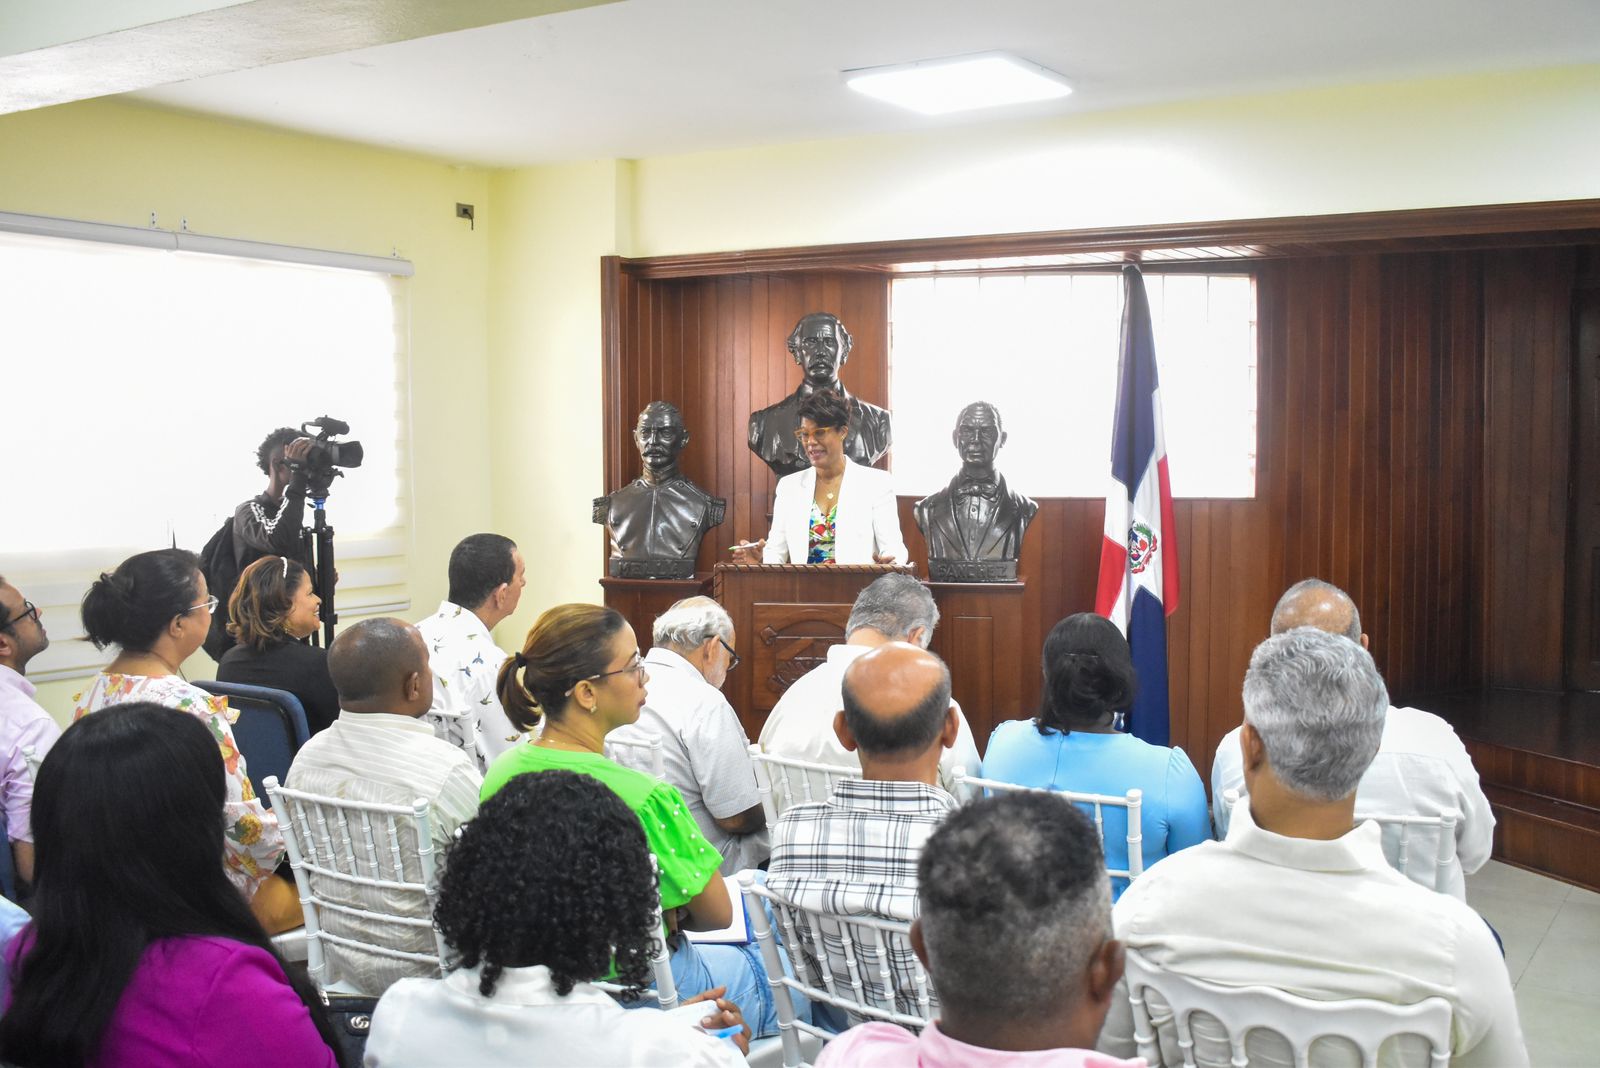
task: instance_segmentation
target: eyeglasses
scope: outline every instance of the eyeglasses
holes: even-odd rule
[[[209,611],[214,611],[220,603],[219,598],[212,594],[203,602],[191,606],[178,614],[186,614],[203,608]]]
[[[625,674],[631,672],[635,675],[636,681],[642,683],[646,675],[646,669],[639,654],[636,650],[629,661],[621,668],[596,674],[579,680],[579,682],[590,681],[590,682],[612,676]],[[570,696],[576,688],[576,683],[573,688],[566,691],[564,696]]]
[[[19,622],[30,617],[37,623],[39,619],[39,609],[30,601],[24,600],[23,609],[17,616],[0,623],[0,629],[7,629]]]
[[[718,642],[724,649],[730,658],[730,662],[727,669],[729,671],[735,669],[741,661],[740,657],[730,645],[724,640],[718,637]]]
[[[838,431],[842,428],[828,427],[819,427],[814,431],[808,431],[801,429],[795,431],[795,437],[800,443],[805,444],[810,442],[823,440],[827,433]]]

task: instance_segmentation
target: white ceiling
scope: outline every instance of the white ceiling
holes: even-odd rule
[[[132,94],[134,99],[427,154],[462,163],[507,166],[590,158],[630,158],[1109,109],[1129,105],[1301,88],[1600,62],[1600,1],[1583,0],[904,0],[631,0],[207,77]],[[1012,51],[1068,76],[1077,91],[1063,101],[943,118],[922,118],[850,92],[839,77],[842,70],[992,49]]]

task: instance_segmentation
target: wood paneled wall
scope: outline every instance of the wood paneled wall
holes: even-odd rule
[[[1549,303],[1564,251],[1502,255],[1465,251],[1323,256],[1257,262],[1259,345],[1258,485],[1252,500],[1183,500],[1176,505],[1183,596],[1169,627],[1173,735],[1206,774],[1217,740],[1238,722],[1240,686],[1252,647],[1267,634],[1272,603],[1289,583],[1312,574],[1345,587],[1357,599],[1375,656],[1395,696],[1477,685],[1498,677],[1484,666],[1486,648],[1509,664],[1545,637],[1531,625],[1548,608],[1559,621],[1560,607],[1523,596],[1519,611],[1499,615],[1518,589],[1560,583],[1539,559],[1522,559],[1508,541],[1538,531],[1564,537],[1552,510],[1565,493],[1565,468],[1555,462],[1562,443],[1558,314]],[[683,463],[691,478],[729,500],[728,521],[703,544],[699,565],[708,568],[735,539],[764,536],[774,479],[744,443],[747,414],[790,393],[800,380],[783,343],[799,315],[815,309],[837,312],[855,337],[844,383],[873,403],[887,404],[889,278],[880,272],[796,272],[646,280],[608,260],[605,287],[615,306],[606,411],[608,486],[638,473],[638,460],[626,431],[644,404],[657,397],[679,404],[693,435]],[[1100,500],[1046,499],[1023,547],[1023,648],[1036,651],[1056,619],[1092,607],[1103,511]],[[1493,443],[1525,435],[1529,410],[1546,414],[1536,469],[1490,449],[1492,478],[1485,482],[1486,425]],[[1511,381],[1524,340],[1535,336],[1543,387]],[[1038,699],[1037,660],[1029,657],[1022,708],[995,710],[996,719],[1027,714]],[[904,497],[901,522],[913,559],[927,557]],[[1539,500],[1518,519],[1496,514],[1530,492]],[[1531,264],[1552,264],[1537,295],[1524,282]],[[1501,593],[1484,596],[1486,571]],[[899,440],[897,450],[931,445]],[[1486,364],[1486,339],[1498,358]]]

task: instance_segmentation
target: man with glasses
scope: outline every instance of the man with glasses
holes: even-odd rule
[[[0,575],[0,807],[3,811],[16,872],[25,883],[33,881],[34,855],[30,818],[33,780],[22,751],[31,746],[37,758],[42,759],[61,733],[59,726],[34,699],[35,687],[24,677],[29,661],[48,647],[49,639],[38,609]]]
[[[614,730],[607,741],[621,744],[607,747],[613,760],[652,774],[647,752],[652,736],[661,738],[665,780],[680,791],[698,827],[724,858],[721,871],[726,875],[765,862],[769,851],[763,812],[748,751],[749,741],[735,713],[720,689],[729,673],[739,662],[731,617],[715,600],[697,596],[678,601],[653,622],[654,645],[642,662],[648,672],[647,695],[637,723]]]

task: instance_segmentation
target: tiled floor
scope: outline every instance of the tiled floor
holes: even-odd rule
[[[1587,1068],[1600,1063],[1600,894],[1493,861],[1467,879],[1468,902],[1496,928],[1505,943],[1507,965],[1514,985],[1523,1030],[1533,1068]]]

